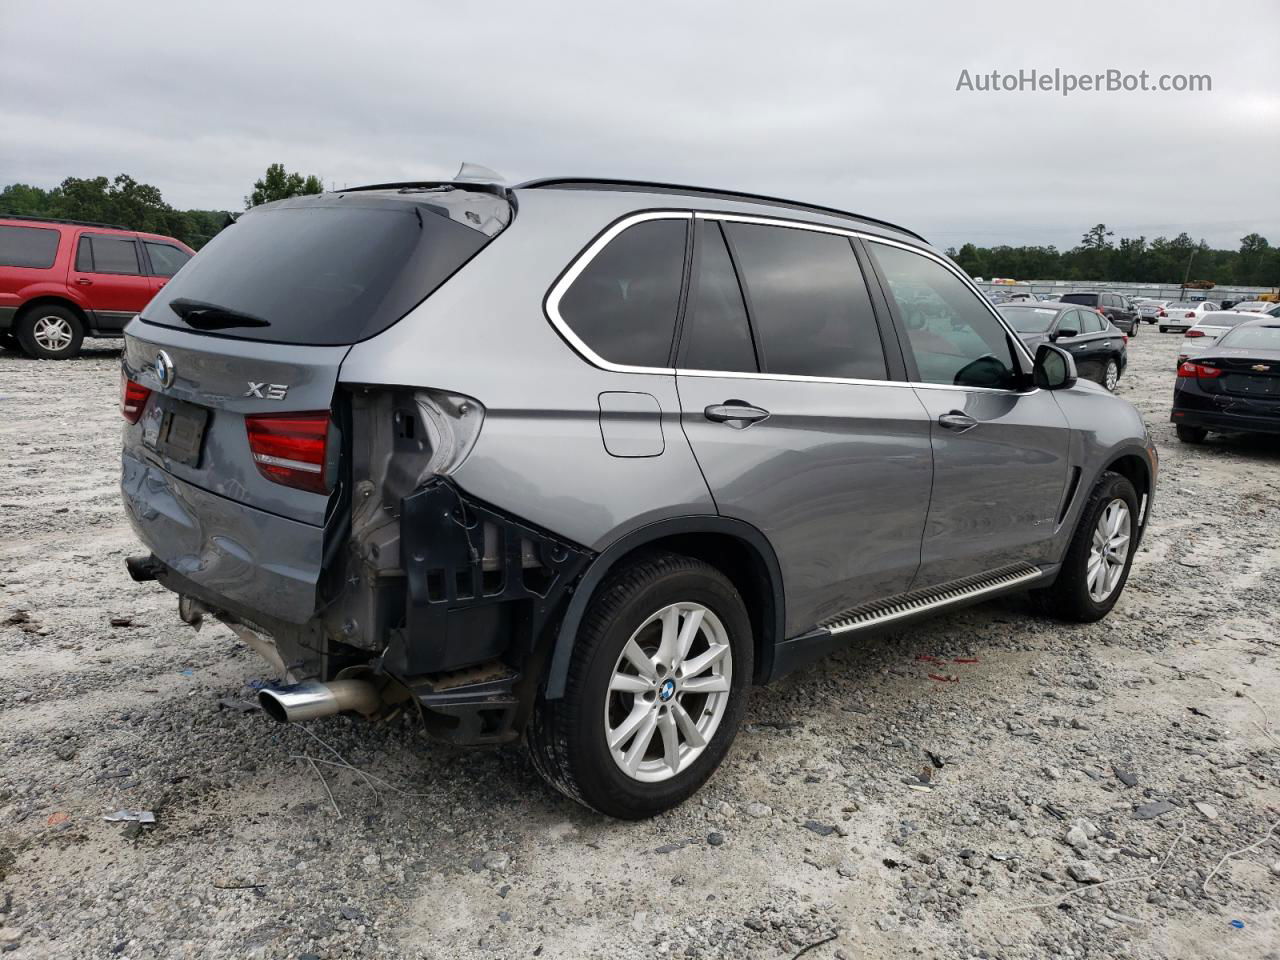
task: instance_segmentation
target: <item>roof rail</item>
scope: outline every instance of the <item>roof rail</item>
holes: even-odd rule
[[[772,205],[842,217],[873,224],[900,232],[927,244],[927,240],[917,233],[892,222],[821,205],[741,191],[635,180],[582,177],[559,177],[534,179],[515,185],[514,189],[564,188],[569,189],[586,189],[599,186],[627,191],[706,196],[719,199],[760,201]]]
[[[73,225],[137,232],[132,228],[120,225],[89,221],[28,215],[11,214],[0,212],[0,219],[5,219]]]

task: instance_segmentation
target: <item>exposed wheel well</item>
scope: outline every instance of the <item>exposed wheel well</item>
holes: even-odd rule
[[[729,578],[742,598],[748,613],[754,638],[756,680],[768,674],[761,669],[766,660],[771,665],[774,645],[780,638],[775,636],[774,592],[768,569],[756,550],[744,541],[729,534],[715,533],[690,533],[671,535],[639,546],[616,562],[615,567],[628,562],[639,554],[657,552],[672,552],[702,560],[717,568]]]
[[[1138,495],[1140,503],[1143,496],[1150,493],[1150,475],[1148,466],[1142,457],[1136,454],[1129,454],[1120,457],[1108,464],[1105,469],[1119,473],[1124,476],[1130,481]]]

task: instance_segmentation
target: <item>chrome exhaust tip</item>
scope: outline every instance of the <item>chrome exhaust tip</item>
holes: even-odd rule
[[[352,711],[367,715],[377,712],[381,705],[381,693],[371,682],[359,679],[340,679],[329,682],[310,681],[283,687],[262,689],[258,695],[258,701],[266,715],[280,723],[298,722],[332,715],[341,712]]]

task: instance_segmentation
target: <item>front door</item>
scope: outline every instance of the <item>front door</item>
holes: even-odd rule
[[[932,495],[921,548],[921,564],[914,588],[923,588],[987,572],[1015,562],[1051,563],[1051,541],[1068,474],[1069,425],[1051,393],[1028,387],[1015,338],[969,285],[939,259],[895,245],[873,241],[869,243],[905,338],[907,359],[919,397],[930,417],[934,465]]]
[[[929,420],[914,390],[901,379],[901,357],[886,358],[885,334],[892,337],[891,326],[879,323],[850,238],[841,235],[749,222],[725,222],[699,215],[694,273],[678,357],[677,381],[684,428],[720,513],[751,523],[770,539],[782,568],[787,603],[786,632],[791,637],[857,604],[906,591],[916,573],[932,475]]]
[[[118,331],[148,303],[154,293],[152,278],[146,276],[140,259],[137,242],[130,236],[96,234],[85,232],[80,235],[75,257],[68,281],[83,298],[87,309],[95,315],[97,330]]]

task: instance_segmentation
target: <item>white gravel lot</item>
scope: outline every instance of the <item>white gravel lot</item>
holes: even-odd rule
[[[1213,439],[1203,448],[1178,444],[1167,421],[1178,338],[1144,327],[1119,390],[1144,412],[1164,461],[1151,527],[1122,600],[1106,622],[1082,628],[1039,619],[1018,599],[984,605],[849,650],[752,696],[745,727],[720,773],[686,806],[648,822],[627,825],[594,816],[543,787],[520,748],[466,753],[427,742],[408,719],[377,727],[340,718],[289,729],[219,705],[219,699],[246,700],[267,668],[220,624],[195,632],[178,620],[172,594],[128,580],[122,559],[137,550],[118,497],[118,349],[97,340],[80,360],[52,364],[0,353],[0,950],[16,958],[321,957],[791,957],[818,940],[805,958],[1280,958],[1280,830],[1264,839],[1280,814],[1280,441]],[[341,819],[303,755],[334,760],[309,729],[357,769],[322,766]],[[153,810],[159,825],[149,829],[103,821],[119,807]],[[1263,840],[1208,880],[1222,856]]]

